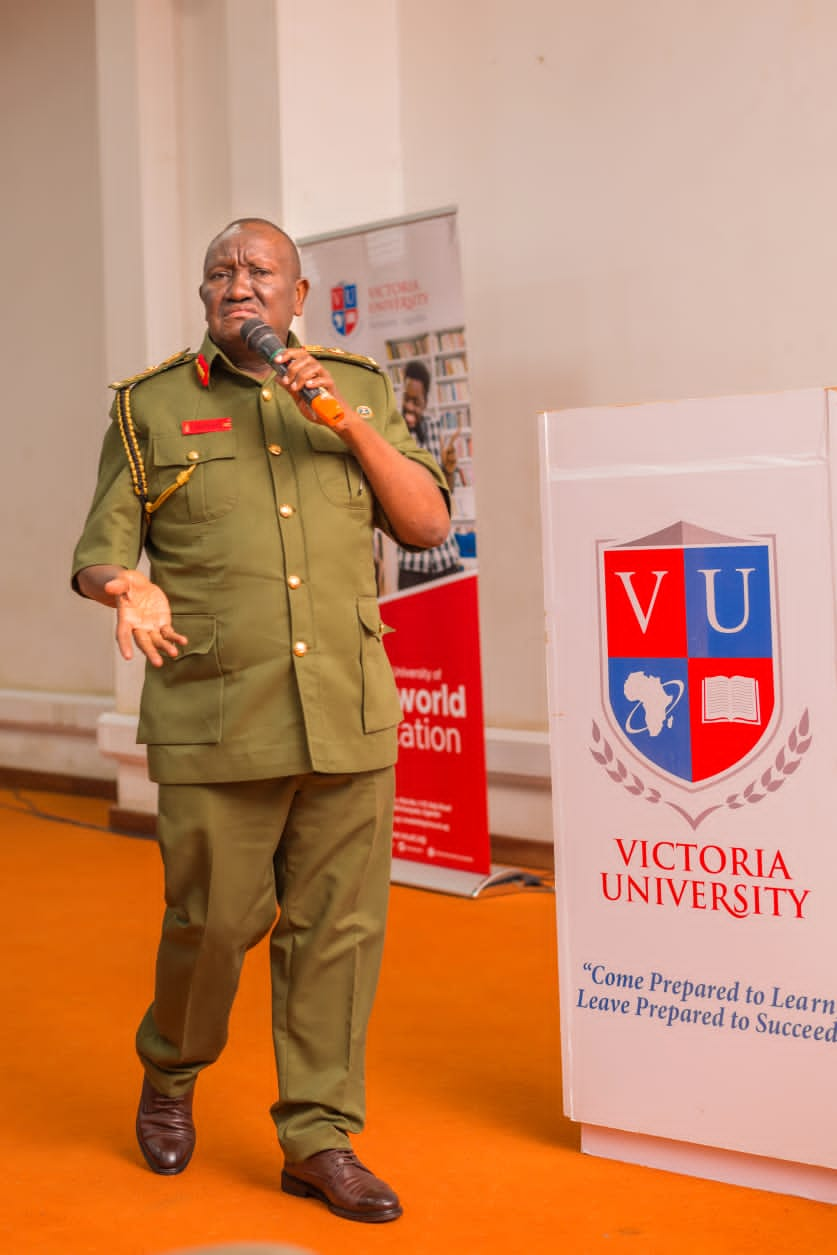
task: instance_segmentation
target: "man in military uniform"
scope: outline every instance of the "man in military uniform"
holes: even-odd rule
[[[357,1221],[386,1222],[402,1214],[396,1193],[359,1163],[348,1139],[364,1125],[364,1040],[379,970],[388,894],[398,695],[385,653],[371,544],[375,526],[416,549],[437,545],[449,531],[447,484],[434,460],[416,445],[397,411],[388,378],[370,360],[301,346],[288,331],[308,292],[296,248],[279,227],[247,218],[225,228],[209,245],[200,292],[208,322],[204,345],[118,386],[91,510],[74,557],[74,587],[116,610],[116,636],[125,659],[137,647],[148,659],[137,738],[148,745],[149,774],[159,783],[158,837],[164,862],[166,907],[157,959],[154,1000],[138,1028],[137,1047],[145,1073],[137,1119],[138,1143],[152,1171],[173,1175],[187,1167],[195,1142],[191,1100],[198,1071],[219,1057],[245,951],[270,932],[273,1028],[280,1096],[272,1111],[284,1157],[283,1190],[323,1200],[335,1214]],[[287,346],[279,373],[242,339],[241,326],[253,318],[269,325]],[[306,403],[301,390],[324,390],[339,402],[337,419],[323,422]],[[150,560],[150,578],[135,568],[143,546]]]

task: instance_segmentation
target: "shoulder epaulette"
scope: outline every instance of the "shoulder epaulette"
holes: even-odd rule
[[[195,463],[180,472],[173,483],[154,501],[150,501],[144,463],[131,412],[131,391],[136,384],[148,378],[161,373],[175,366],[195,359],[197,355],[187,349],[134,376],[110,385],[116,392],[115,415],[128,461],[134,492],[139,499],[146,519],[180,487],[186,483],[195,469]]]
[[[111,383],[110,388],[117,391],[126,388],[130,388],[145,379],[161,373],[177,365],[194,359],[197,355],[188,348],[175,354],[156,365],[152,366],[137,374],[122,380]]]
[[[376,361],[370,357],[352,353],[337,347],[329,347],[318,345],[305,345],[306,350],[314,357],[330,359],[346,362],[370,370],[379,371],[380,367]]]

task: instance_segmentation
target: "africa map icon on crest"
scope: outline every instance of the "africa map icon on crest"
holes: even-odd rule
[[[773,538],[735,539],[680,522],[658,533],[626,543],[604,542],[598,547],[604,702],[623,741],[658,770],[687,787],[704,785],[734,770],[765,740],[778,716],[779,685]]]

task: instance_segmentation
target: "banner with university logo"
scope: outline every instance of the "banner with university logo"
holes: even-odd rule
[[[477,586],[477,529],[472,464],[472,432],[467,335],[464,318],[455,212],[445,210],[317,237],[301,242],[302,272],[311,282],[302,331],[304,340],[374,358],[389,377],[399,406],[409,374],[416,371],[426,393],[426,412],[413,434],[440,462],[445,449],[453,450],[452,535],[447,548],[427,555],[408,555],[382,535],[376,538],[379,597],[385,622],[397,630],[384,637],[402,702],[394,838],[394,878],[459,892],[472,892],[472,882],[491,873],[480,661]],[[421,869],[434,874],[425,882]]]
[[[833,833],[837,691],[835,659],[834,393],[806,392],[551,413],[542,419],[543,510],[565,1107],[582,1125],[582,1146],[592,1153],[837,1202],[834,1077],[837,1066],[837,845]]]

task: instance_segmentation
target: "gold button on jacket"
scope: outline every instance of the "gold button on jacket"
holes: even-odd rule
[[[201,351],[210,368],[209,387],[203,386],[191,354],[133,383],[129,408],[153,501],[190,465],[195,471],[145,520],[117,423],[106,434],[95,497],[74,557],[73,571],[98,563],[136,566],[143,544],[151,563],[151,577],[169,596],[175,629],[189,638],[178,658],[146,671],[137,739],[147,744],[151,779],[171,784],[268,778],[307,771],[336,772],[373,770],[395,762],[400,705],[384,647],[373,560],[373,528],[393,533],[350,452],[334,432],[305,420],[281,388],[268,408],[260,404],[265,384],[237,371],[207,337]],[[386,374],[346,357],[325,355],[336,386],[352,407],[369,406],[370,421],[401,454],[427,467],[447,497],[445,478],[429,454],[417,447],[397,409]],[[222,430],[217,419],[232,420]]]

